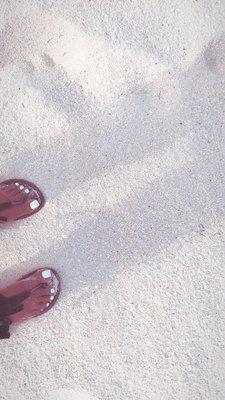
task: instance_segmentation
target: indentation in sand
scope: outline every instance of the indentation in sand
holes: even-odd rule
[[[224,74],[225,74],[225,36],[222,36],[218,39],[214,40],[210,42],[206,50],[205,51],[204,56],[206,64],[211,71],[215,73]]]

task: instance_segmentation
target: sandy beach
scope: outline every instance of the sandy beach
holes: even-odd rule
[[[36,183],[43,191],[47,200],[45,208],[33,217],[3,228],[0,232],[1,272],[1,287],[33,269],[44,265],[57,269],[62,281],[62,294],[57,304],[49,313],[15,328],[10,340],[0,341],[0,400],[225,400],[225,310],[225,245],[225,0],[151,0],[38,0],[0,0],[0,71],[1,181],[18,176]]]

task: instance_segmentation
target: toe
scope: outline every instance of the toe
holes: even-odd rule
[[[20,196],[21,195],[21,191],[20,191],[19,187],[16,186],[12,184],[8,189],[8,195],[9,193],[12,197],[16,196]]]
[[[35,210],[39,208],[41,204],[37,199],[32,200],[30,201],[29,206],[31,210]]]
[[[52,271],[49,269],[43,269],[41,272],[42,278],[47,279],[52,278]]]

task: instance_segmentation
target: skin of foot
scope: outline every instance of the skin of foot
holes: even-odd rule
[[[0,338],[6,338],[10,337],[9,331],[9,327],[14,324],[18,324],[31,318],[36,317],[50,310],[57,300],[60,292],[60,282],[58,274],[53,269],[47,268],[40,268],[24,276],[14,283],[0,290]]]
[[[4,223],[13,221],[27,217],[39,211],[44,205],[44,197],[40,190],[33,184],[25,180],[15,179],[16,180],[11,180],[0,183],[0,223]]]

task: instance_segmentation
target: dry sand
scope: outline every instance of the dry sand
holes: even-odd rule
[[[0,231],[1,285],[38,266],[48,265],[57,269],[62,277],[62,298],[50,313],[17,328],[10,341],[0,341],[0,400],[225,400],[225,313],[224,308],[225,266],[225,178],[225,106],[225,2],[208,0],[151,0],[78,0],[0,0],[0,74],[1,178],[22,177],[33,181],[42,188],[48,200],[45,209],[34,217]]]

